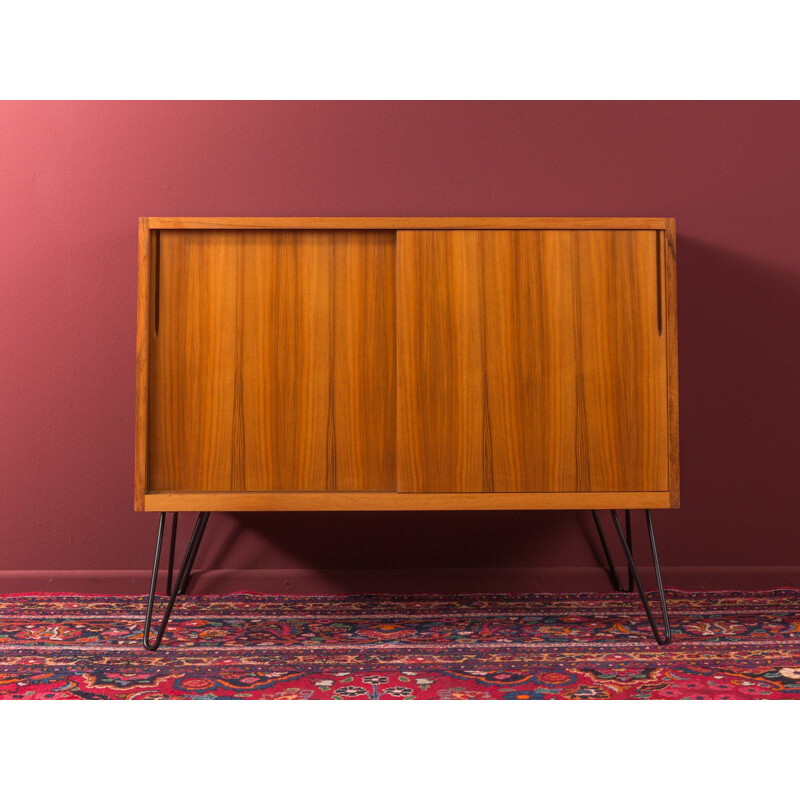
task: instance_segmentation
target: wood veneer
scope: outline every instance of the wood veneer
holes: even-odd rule
[[[490,508],[654,508],[678,505],[677,337],[674,220],[654,218],[157,218],[141,219],[138,308],[135,508],[150,510],[271,510]]]
[[[634,509],[671,508],[669,492],[620,492],[470,493],[340,492],[310,492],[151,492],[145,496],[144,511],[289,511],[364,510],[379,511],[452,510],[581,509],[623,508]]]
[[[394,234],[380,231],[298,232],[164,231],[160,237],[158,328],[150,342],[152,363],[149,421],[149,487],[151,491],[386,491],[395,489]]]
[[[398,490],[412,492],[529,492],[664,491],[668,490],[666,349],[658,327],[660,295],[655,232],[647,231],[502,231],[403,231],[398,234],[398,423],[407,435],[399,439]]]
[[[295,230],[308,229],[372,229],[395,230],[422,229],[524,229],[563,230],[598,229],[664,230],[670,221],[666,218],[598,217],[268,217],[149,217],[146,222],[150,229],[232,229],[240,230],[283,229]]]

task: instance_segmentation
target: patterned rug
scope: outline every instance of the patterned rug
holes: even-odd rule
[[[164,698],[191,699],[563,699],[800,698],[800,590],[783,590],[755,593],[668,593],[674,631],[673,643],[664,649],[655,644],[636,596],[616,594],[569,594],[421,596],[281,597],[246,594],[181,598],[160,650],[150,654],[141,645],[145,600],[138,596],[0,596],[0,699],[115,699]]]

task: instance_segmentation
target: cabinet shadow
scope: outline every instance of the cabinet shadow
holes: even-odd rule
[[[692,571],[692,588],[702,586],[704,569],[800,564],[800,546],[792,510],[800,482],[800,412],[800,271],[726,249],[699,239],[679,235],[677,248],[681,466],[682,508],[653,513],[661,558],[668,584],[681,588],[681,569]],[[241,513],[213,515],[198,563],[199,570],[260,569],[334,571],[325,584],[333,594],[364,591],[364,578],[348,578],[347,571],[400,571],[393,585],[403,587],[403,571],[430,570],[432,590],[469,585],[468,579],[453,580],[452,571],[499,569],[593,570],[602,577],[603,556],[589,512],[474,511],[470,512],[368,512]],[[607,531],[618,564],[622,558],[609,523]],[[647,565],[646,547],[640,538],[638,557]]]

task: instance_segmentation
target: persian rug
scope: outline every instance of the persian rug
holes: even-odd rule
[[[0,596],[0,698],[9,699],[576,699],[800,698],[800,590],[764,592],[693,593],[669,591],[674,643],[664,648],[655,644],[637,596],[620,594],[461,595],[280,597],[249,594],[187,597],[180,599],[159,651],[147,653],[141,645],[145,598],[125,596]]]

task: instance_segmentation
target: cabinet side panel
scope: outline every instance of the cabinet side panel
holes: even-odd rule
[[[144,502],[147,489],[148,401],[149,351],[151,291],[150,287],[152,240],[159,233],[150,231],[146,219],[140,219],[138,229],[138,274],[137,297],[136,383],[135,438],[134,493],[134,510],[144,510]]]
[[[154,366],[151,396],[151,491],[259,491],[394,490],[394,405],[393,235],[387,232],[249,231],[162,231],[160,329],[153,346]]]
[[[678,337],[677,304],[676,234],[675,219],[668,219],[666,230],[662,236],[664,267],[666,332],[667,342],[668,373],[669,437],[669,488],[672,508],[680,506],[679,441]]]

